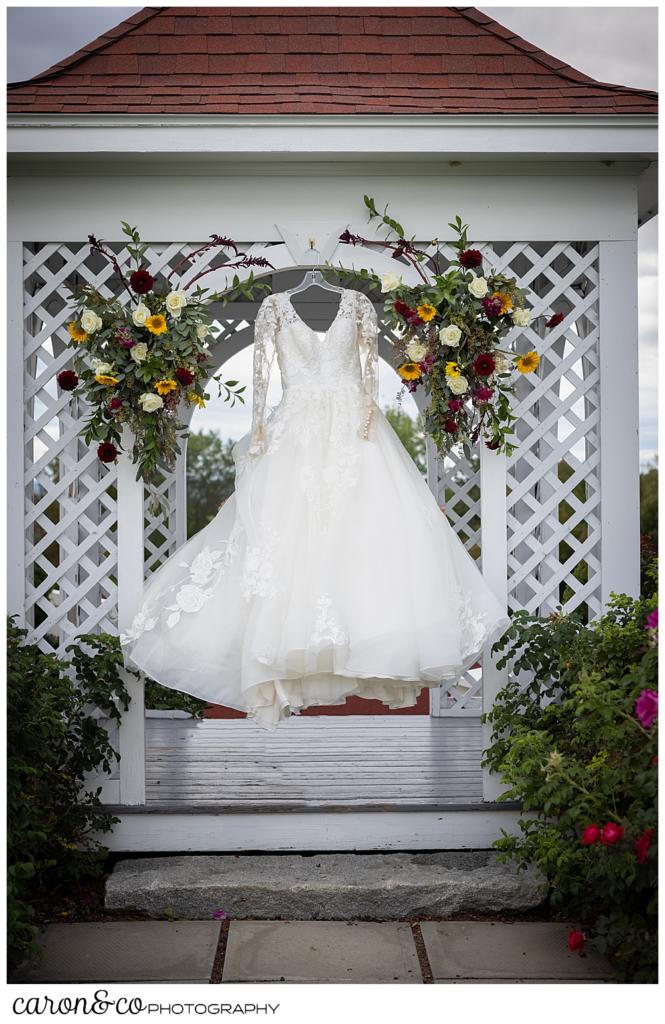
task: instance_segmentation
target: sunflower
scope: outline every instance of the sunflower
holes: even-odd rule
[[[112,376],[105,374],[95,374],[95,381],[98,383],[110,386],[115,386],[119,383],[118,379]]]
[[[405,362],[398,367],[397,371],[401,378],[405,380],[415,380],[420,378],[422,374],[421,368],[419,364],[414,362]]]
[[[516,356],[515,364],[520,373],[530,373],[537,369],[540,359],[538,353],[534,350],[532,350],[523,355]]]
[[[177,381],[170,379],[163,379],[156,382],[154,386],[159,395],[166,395],[177,389],[178,386]]]
[[[450,378],[457,378],[461,376],[461,370],[457,362],[453,361],[449,361],[446,363],[445,372],[446,376]]]
[[[154,314],[145,320],[144,326],[152,333],[155,335],[159,335],[167,332],[168,328],[166,318],[161,314]]]
[[[496,300],[501,303],[501,307],[499,315],[503,315],[511,311],[513,307],[511,296],[508,293],[497,291],[491,294],[490,298]]]
[[[88,338],[88,334],[74,321],[70,321],[67,326],[68,331],[72,339],[77,342],[85,342]]]
[[[418,315],[422,321],[429,322],[436,316],[437,310],[431,303],[425,303],[417,306],[417,311]]]
[[[197,407],[202,408],[206,405],[204,398],[195,392],[189,392],[186,396],[187,401],[191,404],[195,404]]]

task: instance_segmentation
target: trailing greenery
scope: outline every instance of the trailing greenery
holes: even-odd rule
[[[657,705],[656,597],[638,600],[613,594],[606,614],[586,626],[576,614],[556,613],[544,620],[519,610],[494,650],[502,653],[498,666],[512,665],[509,682],[498,694],[494,707],[483,719],[492,723],[492,740],[482,763],[501,775],[508,788],[499,799],[522,801],[521,834],[503,837],[495,843],[503,861],[512,857],[522,868],[535,863],[550,881],[552,907],[563,916],[578,921],[581,931],[571,933],[571,941],[588,945],[608,955],[623,981],[655,982],[657,948],[656,837],[657,799],[657,731],[654,717],[646,713]]]

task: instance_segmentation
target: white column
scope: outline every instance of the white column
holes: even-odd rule
[[[599,328],[600,405],[601,561],[601,601],[604,608],[611,591],[638,597],[640,586],[639,536],[640,530],[639,468],[639,385],[638,380],[637,239],[599,243]]]
[[[507,609],[507,558],[506,455],[488,450],[481,442],[480,453],[481,555],[483,576],[505,609]],[[496,659],[489,650],[484,653],[482,661],[483,713],[492,709],[497,694],[507,680],[507,669],[497,670]],[[483,800],[494,801],[505,788],[495,774],[483,768]],[[485,723],[482,727],[483,750],[489,746],[491,735],[491,723]]]
[[[21,242],[9,242],[8,248],[7,302],[8,306],[7,369],[7,426],[9,442],[7,449],[7,524],[9,543],[7,547],[7,611],[9,615],[16,614],[18,625],[24,625],[25,613],[25,525],[24,392],[23,263]]]
[[[136,467],[131,460],[132,436],[125,427],[123,434],[123,447],[126,451],[118,459],[117,489],[118,599],[118,628],[121,633],[129,627],[139,607],[143,584],[144,546],[143,534],[144,504],[144,482],[136,480]],[[145,804],[145,727],[144,680],[122,670],[122,678],[131,697],[129,709],[123,715],[119,730],[119,750],[120,804]]]

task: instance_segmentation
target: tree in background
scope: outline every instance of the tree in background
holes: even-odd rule
[[[658,466],[656,458],[652,464],[647,466],[640,474],[640,525],[641,533],[649,538],[653,545],[657,548],[658,538]]]
[[[223,440],[213,431],[190,433],[187,445],[187,533],[189,538],[209,523],[215,516],[221,503],[233,492],[235,484],[235,469],[232,451],[235,442],[231,439]]]
[[[419,416],[416,421],[407,413],[398,406],[385,408],[386,417],[415,463],[420,472],[425,476],[426,470],[426,457],[425,436]]]

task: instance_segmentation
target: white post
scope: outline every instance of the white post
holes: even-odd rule
[[[493,452],[481,443],[480,448],[481,555],[483,576],[505,609],[507,609],[507,547],[506,458],[505,454]],[[507,671],[496,669],[496,659],[489,650],[484,653],[482,661],[483,713],[492,709],[497,694],[507,679]],[[494,801],[505,788],[495,774],[483,768],[483,800]],[[491,723],[483,723],[482,736],[483,750],[489,746],[491,738]]]
[[[125,450],[118,460],[117,486],[118,604],[118,628],[120,633],[128,629],[139,607],[143,584],[144,546],[144,482],[136,480],[136,467],[131,460],[132,435],[125,427],[122,443]],[[119,730],[119,752],[120,804],[145,804],[145,726],[144,681],[122,670],[122,678],[131,697],[129,709],[123,714]]]
[[[18,625],[23,626],[25,622],[25,481],[24,435],[24,349],[23,300],[24,296],[22,242],[8,242],[8,258],[7,297],[8,305],[7,374],[7,427],[9,442],[7,449],[7,526],[10,542],[7,547],[7,611],[9,615],[16,615]]]
[[[637,239],[599,243],[599,322],[601,538],[601,605],[605,607],[611,591],[637,597],[640,591],[639,417],[637,280]]]

